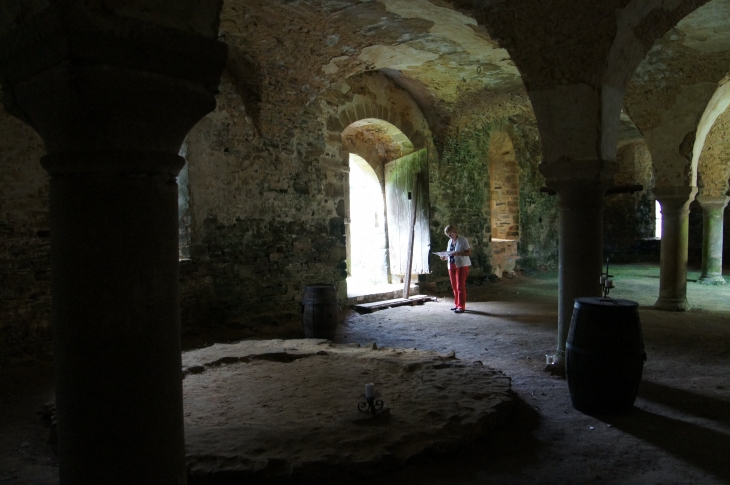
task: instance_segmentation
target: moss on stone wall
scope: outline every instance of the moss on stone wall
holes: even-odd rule
[[[538,129],[532,118],[524,115],[515,119],[510,128],[517,158],[520,168],[520,235],[518,268],[530,273],[555,267],[558,262],[558,225],[557,198],[539,192],[546,183],[538,168],[542,158]]]
[[[490,272],[488,246],[490,231],[488,151],[489,141],[493,127],[474,123],[460,130],[450,133],[445,139],[441,156],[430,164],[431,226],[432,247],[443,251],[449,241],[443,232],[445,225],[452,224],[457,226],[460,234],[469,239],[472,246],[472,275]],[[432,255],[431,267],[434,278],[447,277],[447,265]]]
[[[486,119],[483,115],[475,114],[470,117],[464,115],[460,120],[461,129],[452,131],[443,142],[443,154],[431,167],[432,241],[442,241],[444,248],[447,241],[442,231],[446,224],[453,223],[458,225],[462,234],[472,239],[474,247],[472,260],[474,275],[488,275],[492,272],[490,238],[491,234],[488,153],[490,140],[494,133],[507,133],[511,139],[520,169],[520,201],[519,205],[520,233],[518,269],[532,271],[554,266],[557,262],[557,214],[554,200],[538,192],[545,182],[538,169],[541,158],[538,130],[533,117],[524,115]],[[444,277],[446,273],[445,264],[436,261],[433,278]]]

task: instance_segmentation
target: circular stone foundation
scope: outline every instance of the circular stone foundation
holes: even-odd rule
[[[325,339],[246,341],[233,344],[220,344],[183,354],[183,383],[187,457],[190,484],[291,480],[302,482],[332,483],[356,476],[360,478],[389,469],[420,453],[451,451],[487,434],[494,426],[502,422],[512,409],[509,377],[478,362],[461,361],[452,354],[444,356],[434,352],[400,349],[377,349],[374,344],[363,348],[354,344],[333,344]],[[387,410],[376,417],[358,411],[357,406],[364,398],[364,384],[373,382]]]

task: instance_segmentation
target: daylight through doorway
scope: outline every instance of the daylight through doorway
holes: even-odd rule
[[[355,154],[349,154],[350,214],[350,257],[348,261],[348,292],[357,288],[388,284],[387,270],[386,235],[384,212],[384,202],[381,184],[373,168],[361,157]]]

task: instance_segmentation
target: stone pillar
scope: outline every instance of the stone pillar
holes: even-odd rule
[[[660,273],[660,286],[659,297],[654,307],[661,310],[674,311],[684,311],[689,309],[690,305],[686,298],[689,218],[689,205],[696,195],[697,187],[655,187],[653,191],[661,206],[662,220],[661,254]]]
[[[727,196],[715,197],[699,196],[697,199],[703,210],[703,231],[702,254],[702,272],[698,282],[703,284],[716,285],[724,285],[725,281],[722,275],[723,237],[724,213],[725,208],[730,200]]]
[[[559,160],[558,162],[540,165],[540,170],[546,178],[546,185],[557,193],[559,213],[559,296],[557,352],[554,357],[556,370],[563,372],[564,367],[565,348],[573,310],[575,297],[601,296],[599,281],[603,263],[603,200],[606,191],[611,184],[613,163],[603,161],[583,161]]]
[[[41,160],[50,175],[50,201],[53,316],[60,484],[182,484],[186,482],[182,404],[178,270],[177,189],[176,176],[184,161],[176,155],[189,129],[215,106],[214,93],[225,62],[226,46],[214,40],[130,19],[98,18],[72,2],[57,2],[31,21],[0,41],[0,75],[8,111],[29,123],[42,137],[49,153]]]

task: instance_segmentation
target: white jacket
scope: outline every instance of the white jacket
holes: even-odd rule
[[[453,242],[453,240],[449,238],[447,245],[447,251],[451,251],[462,252],[470,249],[470,245],[467,239],[462,236],[458,236],[455,245],[455,249],[451,249],[451,245]],[[454,267],[458,267],[471,266],[471,261],[469,256],[454,256]],[[452,264],[449,259],[448,267],[451,268]]]

